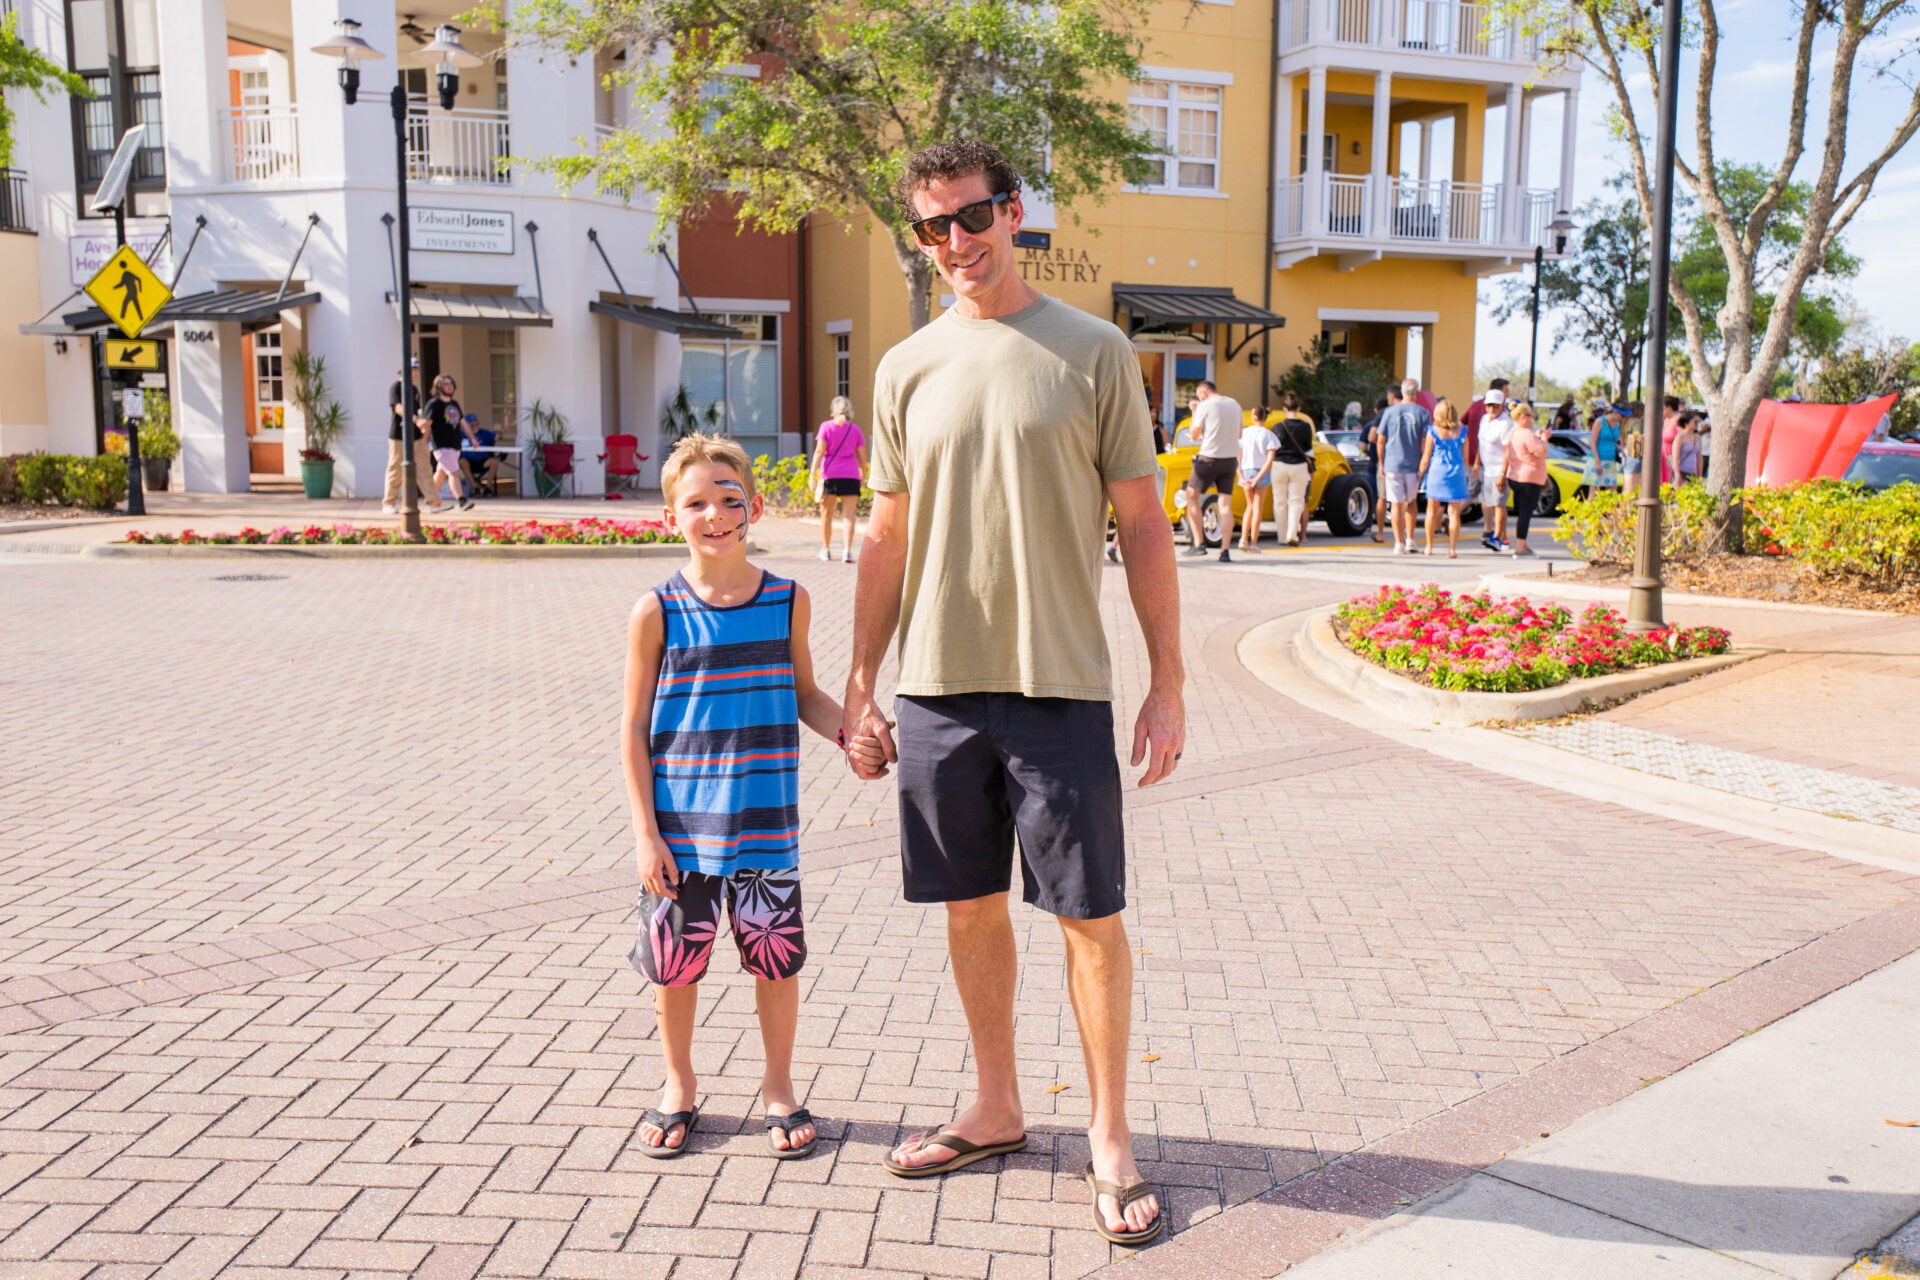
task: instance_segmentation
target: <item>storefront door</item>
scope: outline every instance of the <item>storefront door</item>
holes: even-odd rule
[[[1201,381],[1212,377],[1212,353],[1193,345],[1183,344],[1138,342],[1136,346],[1150,408],[1172,444],[1175,426],[1188,415],[1189,405]]]

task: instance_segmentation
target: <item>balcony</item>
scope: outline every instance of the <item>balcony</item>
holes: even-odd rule
[[[510,158],[508,116],[505,111],[472,109],[430,110],[423,104],[410,108],[406,124],[408,180],[414,184],[505,187],[513,181],[503,163]],[[303,172],[300,143],[300,109],[297,104],[234,108],[226,113],[228,136],[227,181],[240,185],[282,183],[312,176]]]
[[[1491,6],[1458,0],[1279,0],[1283,53],[1313,45],[1334,45],[1505,63],[1537,61],[1538,43],[1509,23],[1495,21]]]
[[[1497,269],[1513,256],[1530,255],[1536,245],[1551,248],[1547,226],[1553,217],[1557,193],[1552,189],[1515,189],[1505,185],[1392,177],[1385,180],[1385,202],[1375,200],[1380,190],[1373,175],[1322,175],[1318,202],[1307,201],[1307,179],[1295,175],[1281,180],[1276,191],[1276,265],[1285,267],[1327,251],[1337,255],[1344,270],[1384,257],[1455,257],[1465,259],[1470,273]]]
[[[0,232],[33,233],[32,205],[27,175],[23,170],[0,169]]]
[[[229,109],[226,114],[230,142],[227,177],[229,182],[242,184],[292,181],[300,176],[298,107],[291,105]]]

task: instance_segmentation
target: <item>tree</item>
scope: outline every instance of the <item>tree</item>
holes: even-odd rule
[[[1893,434],[1910,435],[1920,432],[1920,346],[1895,339],[1851,348],[1826,361],[1811,383],[1811,399],[1820,403],[1837,404],[1852,403],[1894,391],[1902,394],[1890,412]]]
[[[1523,396],[1527,383],[1528,368],[1526,362],[1516,357],[1491,361],[1476,367],[1474,392],[1489,385],[1494,378],[1506,378],[1509,384],[1508,394],[1517,398]],[[1535,383],[1536,406],[1554,406],[1572,393],[1572,387],[1560,382],[1544,370],[1537,370]],[[1435,394],[1448,394],[1463,413],[1471,399],[1471,394],[1464,398],[1439,388],[1432,388]]]
[[[1694,0],[1687,8],[1695,67],[1692,157],[1676,153],[1673,167],[1680,185],[1692,198],[1726,269],[1724,299],[1711,317],[1681,270],[1673,273],[1669,292],[1682,320],[1696,386],[1715,424],[1709,482],[1718,511],[1711,544],[1732,550],[1740,544],[1739,508],[1729,500],[1743,479],[1750,426],[1794,335],[1794,321],[1808,282],[1821,270],[1845,228],[1872,194],[1877,178],[1920,129],[1920,84],[1903,84],[1910,92],[1904,114],[1848,176],[1848,114],[1865,43],[1911,13],[1910,0],[1795,0],[1795,58],[1782,150],[1749,204],[1721,185],[1725,170],[1716,159],[1712,120],[1721,35],[1718,0]],[[1656,158],[1644,136],[1630,80],[1643,66],[1657,95],[1663,77],[1682,72],[1659,64],[1660,8],[1648,0],[1498,0],[1495,22],[1516,18],[1557,58],[1577,58],[1595,71],[1612,90],[1615,121],[1630,154],[1634,193],[1651,224]],[[1787,243],[1779,235],[1796,170],[1808,153],[1809,103],[1816,80],[1825,82],[1825,136],[1813,142],[1817,174],[1807,184],[1798,237]],[[1764,313],[1759,306],[1762,265],[1775,249],[1783,263],[1771,283],[1772,305]],[[1718,331],[1722,361],[1708,359],[1709,325]],[[1894,57],[1902,62],[1913,57],[1909,42]]]
[[[1331,338],[1324,334],[1313,339],[1302,361],[1289,368],[1272,387],[1276,396],[1292,390],[1299,399],[1302,411],[1322,428],[1340,424],[1347,404],[1358,401],[1364,412],[1370,412],[1375,401],[1384,395],[1386,387],[1395,380],[1389,362],[1373,356],[1351,358],[1331,353]]]
[[[1023,185],[1065,206],[1084,194],[1100,198],[1117,181],[1144,182],[1159,144],[1133,128],[1109,86],[1137,78],[1146,0],[863,0],[525,0],[508,21],[509,37],[581,56],[597,50],[626,50],[625,68],[609,76],[652,110],[658,128],[624,129],[589,155],[548,158],[542,165],[569,181],[593,180],[601,192],[650,192],[664,227],[705,208],[719,191],[736,195],[739,223],[775,233],[795,230],[813,215],[873,219],[886,229],[906,286],[912,325],[919,328],[929,318],[933,269],[907,229],[907,214],[893,194],[906,154],[926,145],[965,136],[989,142],[1023,168]],[[744,63],[761,67],[757,77],[738,74]]]
[[[1545,263],[1541,273],[1541,311],[1558,315],[1552,350],[1557,351],[1570,342],[1602,361],[1613,372],[1618,401],[1629,400],[1636,370],[1646,343],[1649,253],[1646,222],[1633,196],[1625,190],[1628,179],[1621,174],[1608,183],[1611,194],[1589,200],[1580,207],[1578,219],[1582,231],[1574,251],[1562,259]],[[1505,279],[1494,315],[1502,322],[1530,313],[1533,281],[1525,275]]]
[[[19,14],[10,12],[0,16],[0,90],[18,88],[30,92],[42,103],[50,90],[60,89],[79,97],[91,97],[85,81],[25,42],[19,34]],[[12,167],[14,152],[13,129],[16,117],[7,104],[4,92],[0,92],[0,168]]]

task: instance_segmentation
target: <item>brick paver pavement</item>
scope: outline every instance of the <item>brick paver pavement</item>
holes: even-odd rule
[[[877,1162],[901,1133],[948,1117],[972,1075],[938,913],[899,901],[891,787],[855,783],[817,739],[806,750],[803,804],[811,944],[795,1074],[828,1139],[811,1160],[774,1163],[755,1127],[759,1048],[749,984],[729,957],[715,961],[696,1051],[708,1108],[687,1156],[663,1164],[634,1152],[636,1117],[659,1085],[649,1000],[624,960],[632,925],[631,847],[614,743],[624,614],[661,565],[597,562],[474,564],[208,561],[0,566],[0,682],[8,712],[0,742],[0,1276],[582,1277],[1082,1276],[1118,1256],[1088,1230],[1082,1168],[1087,1095],[1054,926],[1016,908],[1023,963],[1018,1016],[1032,1148],[942,1181],[898,1183]],[[1337,1183],[1341,1157],[1468,1114],[1681,998],[1911,898],[1912,882],[1590,802],[1423,755],[1302,709],[1238,669],[1231,644],[1254,620],[1331,600],[1343,589],[1267,565],[1183,572],[1194,740],[1175,780],[1128,797],[1138,1016],[1131,1107],[1146,1173],[1166,1186],[1176,1238],[1149,1253],[1165,1274],[1206,1242],[1238,1240],[1275,1205],[1345,1223],[1367,1178]],[[852,571],[784,556],[772,563],[814,591],[819,666],[829,688],[844,678]],[[1126,728],[1145,681],[1144,658],[1117,572],[1105,590]],[[1210,1274],[1269,1274],[1285,1264],[1244,1248]]]

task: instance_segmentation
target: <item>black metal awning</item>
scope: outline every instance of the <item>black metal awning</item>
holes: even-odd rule
[[[1255,336],[1286,325],[1284,316],[1237,298],[1230,287],[1151,285],[1117,283],[1113,285],[1114,318],[1118,324],[1120,311],[1127,312],[1126,332],[1131,336],[1149,327],[1162,325],[1217,324],[1227,326],[1244,326],[1245,331],[1238,342],[1231,343],[1226,358],[1231,359]]]
[[[411,295],[411,318],[416,323],[502,327],[526,326],[552,327],[553,317],[539,300],[519,295],[492,295],[416,292]],[[398,308],[389,292],[385,298],[398,317]]]
[[[738,328],[693,313],[669,310],[654,306],[623,302],[609,302],[594,300],[589,303],[589,312],[684,337],[741,338]]]
[[[142,332],[142,338],[165,336],[178,322],[239,323],[247,332],[277,324],[283,311],[308,307],[322,301],[319,291],[311,290],[281,294],[276,289],[257,290],[217,290],[173,298],[161,308]],[[117,327],[99,307],[64,314],[60,319],[67,331],[82,336]],[[23,326],[23,331],[45,332],[50,326]]]

